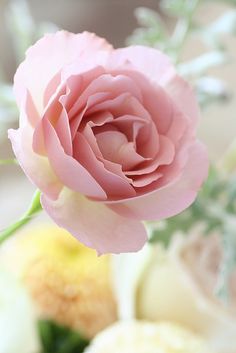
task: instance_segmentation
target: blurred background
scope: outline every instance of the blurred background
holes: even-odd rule
[[[139,26],[134,14],[136,7],[145,6],[158,12],[170,32],[175,24],[176,20],[173,16],[167,16],[160,7],[158,0],[56,0],[46,1],[28,0],[28,10],[32,16],[31,23],[19,9],[20,2],[25,6],[26,2],[19,0],[15,1],[5,0],[0,0],[0,73],[4,81],[11,84],[16,67],[23,58],[22,49],[18,49],[18,55],[16,48],[17,35],[16,26],[19,30],[22,24],[31,31],[33,26],[43,32],[49,30],[55,30],[56,27],[74,32],[80,32],[85,30],[94,32],[110,41],[116,47],[125,46],[127,37]],[[199,135],[208,146],[210,156],[212,160],[219,160],[236,134],[236,121],[235,117],[236,107],[236,101],[234,97],[236,92],[236,40],[234,35],[223,28],[224,43],[227,59],[213,58],[213,63],[207,71],[207,76],[212,76],[224,81],[227,91],[225,95],[229,94],[233,98],[225,104],[218,103],[209,105],[203,110],[199,128]],[[26,179],[19,167],[14,166],[1,167],[0,176],[0,214],[5,215],[0,218],[0,228],[4,228],[10,222],[19,216],[28,204],[34,188]],[[203,0],[195,13],[195,20],[198,24],[206,26],[219,17],[229,13],[233,9],[232,3]],[[181,51],[181,62],[187,61],[197,57],[206,51],[206,44],[191,35],[186,41]],[[0,158],[12,158],[11,148],[6,136],[6,131],[1,127]],[[6,111],[0,110],[1,119],[4,120],[4,126],[18,124],[12,122]],[[219,67],[217,60],[222,63]],[[227,26],[227,19],[223,25]],[[36,38],[32,38],[33,43]]]

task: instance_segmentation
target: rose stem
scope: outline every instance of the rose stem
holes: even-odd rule
[[[18,163],[16,159],[3,159],[5,160],[0,160],[0,165],[7,165],[14,164],[18,165]]]
[[[40,191],[38,190],[37,189],[33,197],[29,208],[21,218],[17,221],[8,227],[0,233],[0,244],[2,243],[17,231],[30,221],[32,220],[32,218],[42,210],[42,207],[40,201]]]

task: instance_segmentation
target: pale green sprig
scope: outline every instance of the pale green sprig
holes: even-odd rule
[[[6,165],[10,165],[13,164],[18,165],[18,163],[16,159],[3,159],[1,160],[0,161],[0,166]]]
[[[229,299],[229,279],[232,273],[236,268],[236,220],[235,216],[236,212],[236,174],[226,176],[218,170],[212,168],[208,179],[193,205],[180,214],[161,223],[161,228],[158,223],[155,227],[152,223],[152,234],[150,238],[150,243],[160,242],[167,247],[170,243],[177,229],[187,236],[189,235],[196,225],[201,224],[204,232],[206,236],[215,231],[221,236],[223,251],[223,255],[218,276],[217,287],[216,285],[215,292],[220,299],[227,303]]]
[[[40,201],[40,191],[38,190],[37,189],[33,197],[30,205],[29,208],[23,215],[19,220],[12,224],[1,232],[0,233],[0,244],[2,243],[18,230],[22,228],[24,225],[31,221],[33,217],[37,215],[42,209]]]
[[[197,8],[204,2],[201,0],[163,0],[161,3],[161,8],[167,16],[176,18],[176,23],[172,32],[167,28],[160,15],[156,12],[143,7],[136,10],[135,15],[140,26],[128,39],[128,44],[140,44],[155,47],[166,52],[172,58],[173,62],[178,64],[178,70],[182,76],[186,76],[187,80],[192,80],[192,84],[196,90],[200,105],[204,107],[217,102],[227,102],[231,97],[230,89],[227,85],[216,77],[209,77],[209,70],[215,67],[225,65],[230,59],[224,44],[226,34],[234,35],[236,32],[236,10],[233,9],[220,16],[219,18],[203,27],[197,25],[195,16]],[[200,39],[210,49],[205,53],[187,62],[181,62],[181,56],[186,40],[192,37]]]

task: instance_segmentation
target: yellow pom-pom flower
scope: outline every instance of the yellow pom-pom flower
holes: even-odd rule
[[[165,353],[210,353],[210,352],[206,344],[202,339],[191,332],[179,326],[167,323],[158,323],[158,324],[139,321],[124,321],[115,324],[105,330],[96,336],[91,345],[87,348],[86,353]]]
[[[90,338],[116,320],[116,303],[112,292],[111,275],[110,257],[106,256],[98,257],[95,251],[86,247],[80,243],[65,231],[57,227],[51,225],[32,228],[16,237],[8,243],[4,250],[4,257],[7,262],[11,262],[11,267],[19,273],[35,302],[40,317],[52,319],[57,322],[77,330],[84,334],[86,337]]]

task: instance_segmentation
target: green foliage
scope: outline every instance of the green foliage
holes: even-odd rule
[[[215,291],[218,297],[227,303],[229,295],[229,278],[236,266],[236,178],[236,174],[226,177],[220,174],[218,170],[211,168],[208,179],[192,206],[180,214],[162,222],[160,227],[157,223],[156,227],[152,226],[152,233],[150,239],[150,243],[161,242],[166,248],[170,243],[172,238],[177,231],[182,231],[187,237],[192,228],[198,224],[204,225],[204,232],[206,236],[215,230],[222,236],[223,256],[218,277],[218,282]]]
[[[196,6],[199,1],[197,0],[162,0],[161,2],[161,6],[164,11],[167,15],[171,15],[175,17],[189,17],[195,10]]]
[[[158,45],[164,48],[168,40],[167,28],[162,20],[160,15],[156,12],[150,9],[144,7],[140,7],[135,10],[135,15],[140,26],[140,28],[136,29],[133,34],[127,39],[127,43],[130,44],[134,43],[156,47],[158,43]]]
[[[236,177],[232,176],[228,179],[226,179],[217,171],[212,168],[209,175],[207,182],[205,183],[196,200],[189,208],[180,214],[165,221],[161,222],[161,226],[156,225],[156,228],[153,228],[152,234],[150,238],[150,242],[161,241],[166,246],[168,245],[174,233],[179,230],[187,234],[196,224],[201,223],[205,225],[205,233],[207,234],[215,230],[219,230],[222,234],[228,226],[229,220],[233,219],[236,212]],[[236,233],[236,223],[235,225],[235,235]]]
[[[221,66],[230,61],[225,43],[225,34],[236,35],[236,11],[233,7],[214,21],[204,26],[200,26],[196,23],[195,14],[199,5],[203,4],[203,0],[163,0],[161,3],[161,8],[167,16],[174,18],[176,22],[173,30],[171,31],[167,28],[160,15],[156,12],[143,7],[139,8],[134,12],[139,26],[128,39],[128,44],[138,44],[145,45],[157,48],[167,53],[178,66],[178,70],[180,74],[190,80],[196,91],[200,105],[204,108],[210,104],[226,102],[232,97],[226,84],[217,78],[209,76],[209,70],[215,67]],[[204,45],[208,48],[206,53],[187,62],[182,62],[179,64],[184,46],[187,38],[197,39],[202,41]],[[228,1],[232,4],[236,4],[236,1]]]
[[[42,349],[40,353],[82,353],[89,343],[90,342],[80,334],[72,330],[67,327],[61,326],[51,321],[47,320],[41,320],[38,324],[38,328],[40,340],[41,345]]]

